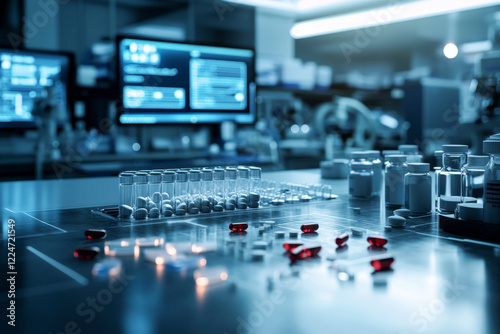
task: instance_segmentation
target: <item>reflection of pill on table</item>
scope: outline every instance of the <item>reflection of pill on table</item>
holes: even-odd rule
[[[252,247],[254,249],[262,249],[264,250],[268,248],[269,244],[267,241],[254,241]]]
[[[251,252],[251,257],[252,261],[260,261],[264,260],[265,254],[265,252],[261,250],[255,250]]]
[[[298,232],[294,231],[293,232],[289,232],[289,237],[292,238],[297,238],[298,236]]]
[[[100,249],[97,247],[80,247],[75,249],[74,253],[73,253],[76,258],[87,260],[91,260],[95,258],[100,252]]]
[[[285,236],[285,232],[283,231],[276,231],[275,234],[275,238],[279,238],[278,239],[286,237]]]

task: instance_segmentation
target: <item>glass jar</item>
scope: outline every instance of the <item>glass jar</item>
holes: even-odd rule
[[[387,163],[385,170],[385,201],[386,207],[393,207],[395,208],[404,206],[404,177],[408,172],[408,167],[406,163],[407,156],[403,155],[390,155],[386,157]]]
[[[465,198],[471,197],[476,199],[478,203],[483,203],[484,184],[484,180],[485,168],[489,161],[489,156],[469,155],[468,158],[468,162],[462,169],[462,189],[461,202],[464,203],[466,202]]]
[[[168,170],[163,172],[162,177],[162,199],[165,200],[171,200],[174,198],[175,194],[174,190],[175,182],[175,172],[173,171],[168,171]]]
[[[134,177],[134,197],[135,199],[134,204],[135,208],[139,208],[137,205],[137,199],[140,197],[147,199],[149,197],[148,180],[148,173],[139,171],[140,172],[135,173],[133,179]],[[145,208],[147,204],[147,200],[145,201],[140,201],[141,205],[141,207]]]
[[[443,145],[443,162],[442,167],[437,176],[437,197],[438,211],[441,213],[454,213],[457,204],[460,203],[460,198],[462,194],[462,167],[466,164],[468,147],[467,145]]]
[[[174,209],[177,210],[180,205],[183,204],[185,205],[183,206],[187,206],[188,196],[188,171],[186,170],[178,170],[176,173],[175,190],[174,188],[175,195],[173,205],[174,203]]]
[[[214,188],[214,200],[213,205],[217,205],[219,203],[223,203],[225,198],[225,170],[221,168],[214,168],[213,182]]]
[[[486,223],[493,223],[500,224],[500,134],[497,134],[490,137],[483,142],[483,152],[490,155],[490,159],[485,169],[484,188],[484,202],[483,221]]]
[[[194,169],[188,173],[188,181],[189,179],[188,187],[189,195],[188,212],[191,214],[196,213],[196,210],[191,210],[194,208],[198,208],[198,214],[201,209],[201,199],[202,201],[201,192],[201,176],[202,174],[200,170]]]
[[[427,163],[410,163],[408,166],[408,173],[404,176],[404,183],[405,187],[404,198],[405,208],[409,209],[412,215],[420,215],[432,213],[432,179],[429,173],[430,169],[430,165]]]
[[[349,184],[349,196],[356,198],[368,198],[372,196],[373,176],[372,163],[367,161],[355,161],[350,163]]]
[[[159,172],[152,171],[148,176],[148,195],[151,200],[155,203],[156,207],[161,208],[162,197],[161,192],[161,188],[162,184],[161,182],[162,174]]]
[[[127,218],[131,216],[129,210],[123,210],[122,208],[123,204],[132,208],[134,207],[134,185],[133,187],[134,179],[134,174],[129,172],[122,172],[119,176],[119,214],[120,218]]]

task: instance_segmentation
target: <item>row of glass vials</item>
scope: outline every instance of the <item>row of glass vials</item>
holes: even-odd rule
[[[238,210],[253,209],[269,205],[279,205],[306,202],[315,199],[330,199],[335,197],[330,186],[302,185],[261,180],[261,167],[236,166],[223,167],[195,169],[187,168],[178,169],[126,171],[119,174],[119,217],[140,219],[165,217],[204,213]]]

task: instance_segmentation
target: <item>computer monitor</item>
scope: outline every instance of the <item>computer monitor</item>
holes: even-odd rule
[[[219,123],[223,121],[234,121],[238,123],[254,123],[255,114],[254,51],[250,49],[211,46],[124,37],[119,37],[117,41],[118,45],[118,79],[119,95],[118,118],[120,124],[161,124],[184,123]]]
[[[36,98],[43,97],[47,95],[47,87],[53,87],[53,94],[61,114],[57,115],[58,121],[68,120],[71,114],[70,89],[72,82],[72,55],[65,53],[54,53],[41,51],[15,50],[7,48],[0,48],[0,128],[24,129],[36,127],[35,119],[31,113]]]

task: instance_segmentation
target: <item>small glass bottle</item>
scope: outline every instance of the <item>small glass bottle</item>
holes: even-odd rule
[[[403,155],[390,155],[386,157],[388,163],[385,169],[385,201],[386,207],[400,208],[404,206],[404,177],[408,172],[408,166],[406,163],[407,156]]]
[[[134,206],[135,209],[142,208],[147,208],[149,194],[148,183],[148,173],[139,171],[140,172],[135,173],[134,178],[134,197],[135,201]]]
[[[484,202],[483,221],[486,223],[493,223],[500,224],[500,134],[495,134],[483,142],[483,152],[490,155],[490,160],[485,169],[484,188]]]
[[[249,167],[250,186],[249,191],[249,200],[248,204],[250,208],[257,208],[260,206],[261,192],[261,168],[259,167]]]
[[[250,188],[249,169],[243,166],[239,166],[237,169],[237,183],[236,181],[237,189],[237,205],[238,209],[246,209],[248,206],[248,197]]]
[[[188,171],[184,170],[178,170],[176,173],[176,178],[174,190],[175,195],[173,205],[174,203],[175,214],[184,214],[187,212],[188,190]],[[184,212],[178,210],[180,209]]]
[[[214,211],[216,210],[215,205],[224,207],[225,193],[225,170],[222,168],[214,168],[213,178],[213,182],[214,202],[213,200]]]
[[[236,183],[237,179],[237,169],[232,167],[227,167],[225,170],[225,208],[229,210],[233,210],[236,208],[237,200],[237,187]]]
[[[349,196],[357,198],[368,198],[372,196],[373,176],[372,163],[367,161],[355,161],[350,163],[349,184]]]
[[[432,213],[432,179],[429,173],[430,169],[430,165],[427,163],[408,163],[408,172],[405,176],[404,181],[405,187],[404,198],[405,208],[409,209],[412,215],[420,215]]]
[[[201,208],[201,202],[202,198],[201,193],[201,170],[191,170],[188,175],[189,184],[188,186],[189,194],[188,213],[192,214],[196,214],[200,212]]]
[[[380,156],[380,152],[375,150],[368,150],[370,151],[365,151],[367,160],[372,163],[373,177],[373,182],[372,191],[373,195],[379,195],[381,191],[382,186],[383,174],[383,165]]]
[[[214,195],[214,184],[213,179],[214,173],[212,169],[208,168],[203,168],[201,171],[201,179],[200,183],[201,185],[200,192],[202,196],[201,206],[200,211],[203,213],[208,213],[212,211],[215,196]]]
[[[468,147],[467,145],[443,145],[443,162],[442,167],[437,176],[437,197],[438,211],[441,213],[454,213],[457,204],[460,203],[460,198],[462,194],[462,167],[466,164]]]
[[[148,176],[148,191],[149,197],[155,204],[157,208],[161,208],[162,197],[161,192],[161,188],[162,184],[161,182],[162,174],[159,172],[152,171]]]
[[[162,177],[162,200],[171,200],[174,198],[175,194],[174,190],[175,188],[175,181],[176,173],[173,171],[168,171],[168,170],[163,172]]]
[[[489,163],[489,156],[473,155],[469,155],[467,164],[462,168],[462,189],[461,202],[463,203],[467,202],[466,198],[475,198],[478,203],[483,203],[484,183],[484,177],[486,165]]]
[[[382,152],[384,167],[384,169],[386,165],[387,167],[388,162],[387,157],[391,155],[402,155],[400,151],[396,150],[383,150]]]
[[[122,172],[119,176],[119,218],[129,218],[131,214],[130,209],[134,207],[134,174],[127,172]],[[123,205],[129,206],[128,210],[122,207]]]
[[[438,206],[438,197],[439,199],[438,193],[439,195],[438,186],[438,181],[440,170],[441,172],[443,158],[442,157],[444,152],[441,150],[435,150],[434,154],[436,161],[436,166],[433,168],[435,173],[434,174],[434,180],[433,178],[434,186],[434,205],[436,209]]]

